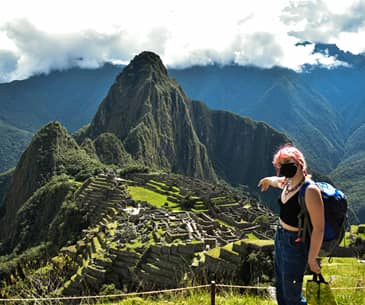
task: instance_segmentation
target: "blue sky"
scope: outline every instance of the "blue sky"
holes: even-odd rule
[[[135,55],[145,50],[157,52],[168,67],[181,68],[197,64],[204,65],[214,63],[225,64],[234,62],[241,65],[251,64],[266,68],[274,66],[282,66],[297,70],[304,64],[319,64],[329,67],[341,65],[336,59],[322,54],[313,54],[313,44],[295,45],[303,41],[335,43],[343,50],[357,54],[365,52],[365,0],[289,1],[285,0],[227,0],[223,1],[195,0],[176,1],[172,0],[97,0],[65,0],[61,1],[21,0],[8,0],[1,3],[0,18],[0,82],[7,82],[16,79],[24,79],[36,73],[46,73],[55,69],[65,69],[76,66],[95,68],[105,62],[126,63]]]

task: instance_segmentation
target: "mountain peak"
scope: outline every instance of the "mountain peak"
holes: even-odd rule
[[[62,126],[60,122],[56,121],[51,121],[41,128],[37,133],[35,138],[40,137],[44,138],[45,137],[50,137],[53,141],[58,138],[61,137],[61,138],[69,136],[67,130]],[[43,140],[39,142],[43,143]]]
[[[162,61],[158,55],[149,51],[145,51],[134,57],[130,63],[123,71],[121,75],[125,75],[130,78],[131,76],[135,76],[144,77],[148,76],[151,74],[156,74],[160,76],[168,76],[167,70],[162,62]]]

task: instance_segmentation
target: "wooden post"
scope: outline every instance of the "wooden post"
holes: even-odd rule
[[[216,288],[215,281],[211,281],[211,305],[215,305],[215,300]]]

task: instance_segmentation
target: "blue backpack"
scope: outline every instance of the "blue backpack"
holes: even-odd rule
[[[320,256],[330,256],[333,250],[339,245],[345,234],[347,219],[347,199],[344,193],[327,182],[319,182],[307,181],[302,185],[299,195],[299,203],[301,207],[301,211],[298,216],[300,229],[298,233],[298,238],[304,242],[307,236],[311,237],[312,227],[307,209],[304,201],[306,188],[312,183],[315,183],[320,189],[324,205],[325,221],[325,225],[323,242],[321,247]]]

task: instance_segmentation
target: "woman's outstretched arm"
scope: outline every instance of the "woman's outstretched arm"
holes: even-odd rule
[[[272,187],[279,188],[283,188],[285,179],[285,177],[272,176],[270,177],[265,177],[260,180],[257,186],[261,188],[261,192],[266,191],[267,191],[270,186]]]

